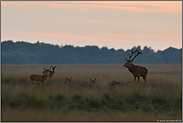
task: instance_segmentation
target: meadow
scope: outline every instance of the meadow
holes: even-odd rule
[[[42,89],[40,85],[30,83],[29,76],[34,73],[42,74],[43,68],[48,68],[52,65],[44,64],[46,65],[1,65],[1,121],[75,121],[129,121],[154,121],[154,122],[163,120],[170,121],[182,121],[182,64],[140,64],[141,66],[145,66],[148,70],[147,83],[141,77],[139,82],[135,82],[132,74],[120,64],[61,64],[56,65],[55,73],[52,79],[48,79],[44,85],[44,89]],[[91,79],[95,79],[95,77],[98,88],[94,86],[84,87],[79,86],[82,84],[92,84]],[[72,81],[66,87],[62,81],[66,81],[66,77],[71,78],[72,76]],[[121,83],[111,87],[110,83],[114,83],[117,82]]]

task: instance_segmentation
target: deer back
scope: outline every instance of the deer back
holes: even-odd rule
[[[148,73],[148,71],[146,67],[136,65],[132,65],[128,68],[129,70],[133,75],[138,76],[144,75]]]
[[[35,74],[30,75],[30,79],[33,83],[33,81],[36,82],[42,82],[46,81],[48,73],[50,70],[51,69],[47,69],[45,67],[43,73],[42,71],[43,75]]]
[[[148,71],[146,67],[135,65],[136,67],[136,74],[140,75],[144,75],[148,73]]]
[[[30,74],[30,79],[33,83],[33,81],[36,82],[42,82],[46,80],[46,76],[44,75],[32,74],[31,76]]]

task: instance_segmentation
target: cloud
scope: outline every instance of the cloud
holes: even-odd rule
[[[14,2],[6,1],[2,1],[1,4],[3,6],[16,6],[25,8],[25,6],[36,6],[38,10],[39,9],[41,8],[43,9],[47,9],[48,7],[52,9],[75,9],[81,11],[96,11],[96,9],[109,10],[128,11],[136,12],[149,13],[182,13],[182,2],[180,1],[66,1],[43,1],[30,1],[18,1]]]
[[[94,36],[84,35],[71,34],[61,33],[39,33],[25,32],[11,32],[11,34],[22,35],[26,35],[30,36],[28,35],[35,36],[46,36],[56,38],[63,39],[67,39],[72,40],[70,39],[75,40],[82,40],[97,41],[102,41],[106,39],[99,38]]]
[[[151,34],[147,35],[146,33],[146,35],[138,34],[115,34],[107,33],[103,35],[107,36],[105,37],[116,39],[128,39],[132,40],[139,39],[137,40],[141,39],[154,40],[168,40],[181,41],[182,39],[182,35],[176,34],[169,35],[165,34],[164,35],[156,34]]]
[[[87,21],[90,23],[106,23],[104,21],[92,20]]]
[[[152,34],[148,35],[136,34],[121,34],[103,33],[93,33],[88,32],[81,34],[75,34],[57,33],[42,33],[24,32],[11,32],[11,34],[33,36],[46,36],[59,39],[74,40],[92,41],[105,42],[132,42],[130,43],[139,42],[139,43],[146,42],[146,44],[148,40],[152,41],[152,40],[156,42],[158,45],[158,41],[180,41],[180,43],[182,39],[182,35],[164,35]]]

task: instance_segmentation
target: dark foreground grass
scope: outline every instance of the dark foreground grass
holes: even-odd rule
[[[152,89],[151,94],[146,93],[145,90],[132,90],[133,91],[125,90],[121,91],[115,90],[111,93],[107,91],[105,92],[98,91],[97,89],[93,89],[85,93],[86,90],[75,90],[74,92],[70,92],[70,90],[65,90],[63,91],[59,90],[51,92],[45,92],[45,90],[41,90],[40,88],[37,90],[31,88],[29,89],[23,89],[18,91],[18,89],[10,91],[3,91],[1,99],[2,101],[2,109],[5,109],[9,107],[13,109],[24,109],[31,108],[37,110],[48,109],[55,110],[55,109],[76,110],[74,109],[89,111],[95,111],[93,112],[102,111],[107,112],[111,110],[121,111],[122,112],[133,111],[152,112],[156,114],[159,113],[163,113],[172,112],[172,114],[180,113],[182,108],[182,94],[173,92],[162,92],[162,90]],[[32,93],[31,90],[35,90]],[[133,89],[132,87],[128,89]]]
[[[158,74],[150,73],[148,76],[148,83],[140,82],[133,82],[133,78],[127,74],[121,77],[120,72],[117,68],[113,67],[120,73],[115,73],[112,65],[100,65],[100,69],[93,69],[92,65],[88,68],[82,68],[79,73],[77,65],[71,69],[65,71],[65,73],[61,71],[57,68],[57,72],[61,74],[56,74],[53,79],[46,82],[44,89],[41,89],[40,85],[32,85],[31,86],[25,71],[23,74],[16,75],[12,74],[13,70],[9,71],[8,70],[4,73],[2,73],[1,96],[1,110],[2,121],[145,121],[170,120],[182,120],[182,98],[181,75],[176,72],[170,75],[164,74]],[[97,78],[98,87],[84,88],[78,85],[90,83],[89,78]],[[67,77],[73,77],[73,80],[71,84],[67,86],[63,85],[62,81]],[[114,81],[118,81],[124,83],[120,85],[117,85],[111,90],[108,83]],[[110,68],[112,72],[106,70]],[[105,71],[101,70],[102,67]]]

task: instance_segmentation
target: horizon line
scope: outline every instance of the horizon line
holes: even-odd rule
[[[130,49],[129,47],[127,50],[121,49],[123,48],[117,49],[113,48],[115,47],[110,48],[106,46],[99,47],[98,45],[92,45],[78,46],[80,45],[76,46],[75,46],[71,44],[64,44],[66,45],[62,44],[58,45],[60,44],[54,44],[42,42],[41,43],[38,39],[38,41],[34,43],[27,41],[17,41],[9,40],[5,40],[0,43],[11,41],[14,43],[21,42],[33,44],[39,43],[42,44],[40,43],[47,44],[55,46],[58,46],[60,48],[67,46],[71,46],[75,48],[79,47],[80,48],[90,46],[97,46],[99,49],[106,48],[109,50],[115,49],[113,50],[117,51],[120,50],[124,50],[125,52],[134,48],[136,48],[140,47],[140,49],[141,50],[143,50],[144,49],[146,47],[153,50],[153,52],[157,53],[158,51],[162,51],[166,50],[170,48],[173,48],[179,50],[183,48],[181,47],[182,48],[178,48],[171,46],[168,47],[163,50],[158,49],[156,52],[155,49],[150,48],[152,47],[144,46],[144,47],[139,45],[138,46],[134,46]],[[143,49],[142,49],[141,48],[143,48]]]

